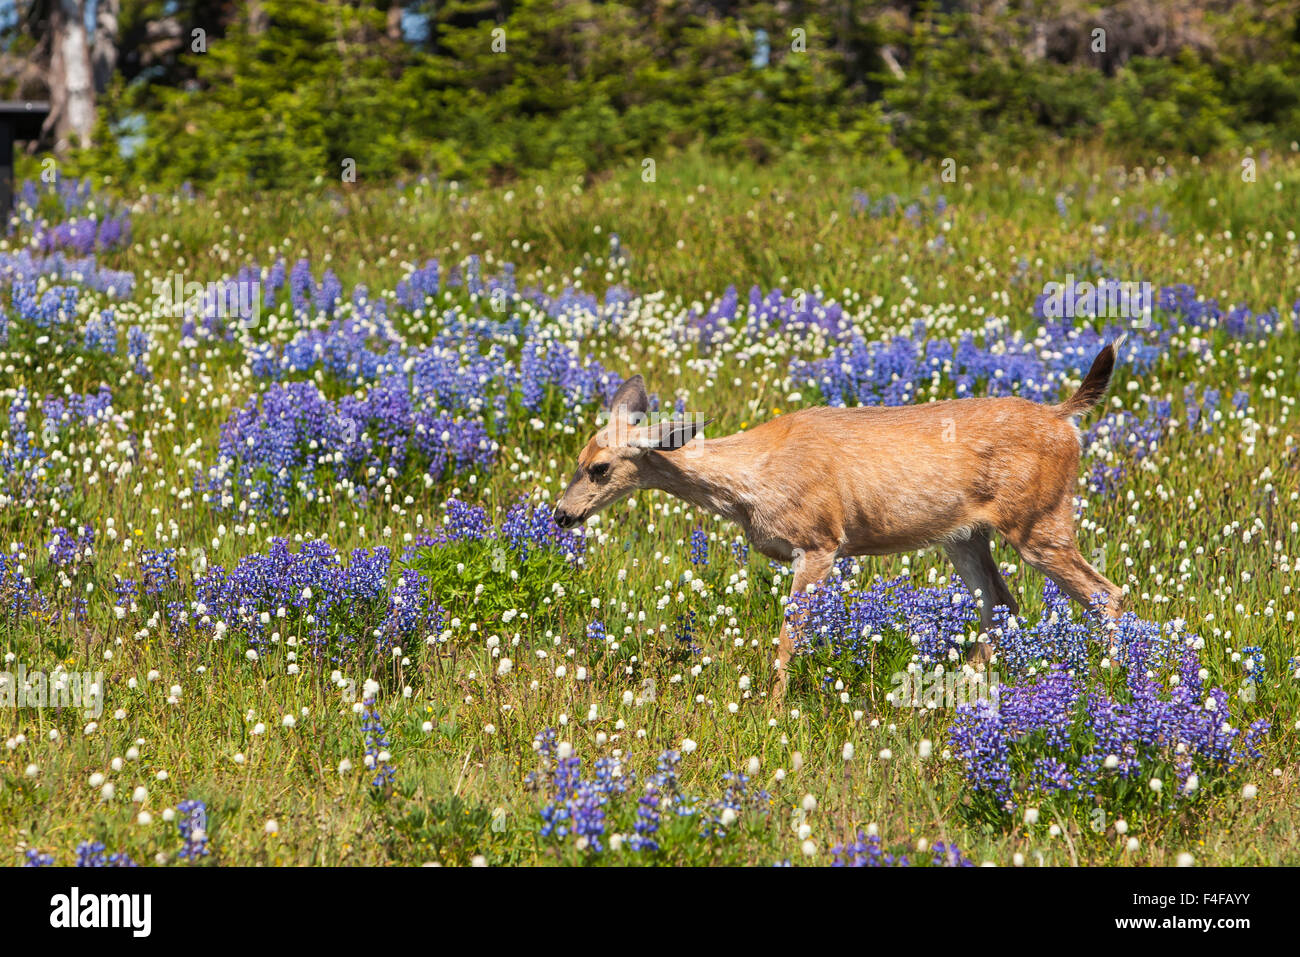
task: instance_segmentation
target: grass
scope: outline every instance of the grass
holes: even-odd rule
[[[117,359],[14,346],[4,356],[6,405],[21,384],[38,396],[112,387],[114,419],[61,434],[41,488],[0,498],[5,550],[51,601],[49,610],[0,622],[6,668],[103,672],[107,699],[93,731],[73,708],[0,711],[0,859],[17,865],[31,848],[68,862],[86,839],[144,861],[176,862],[181,839],[164,813],[188,798],[204,801],[210,864],[719,863],[829,862],[831,848],[873,823],[886,850],[928,860],[916,842],[955,844],[973,862],[1168,865],[1187,852],[1200,864],[1296,864],[1300,683],[1295,677],[1298,465],[1294,406],[1300,339],[1289,319],[1300,294],[1293,217],[1300,158],[1259,157],[1256,182],[1243,182],[1238,158],[1199,164],[1180,158],[1139,171],[1081,152],[969,168],[946,184],[938,167],[825,166],[726,168],[689,154],[660,162],[654,184],[631,168],[585,184],[551,179],[474,192],[436,183],[308,190],[291,196],[132,197],[132,243],[99,254],[99,264],[136,274],[134,297],[114,304],[120,331],[139,323],[153,336],[148,379]],[[151,310],[150,280],[176,273],[204,283],[282,257],[336,270],[347,298],[358,281],[378,298],[429,257],[448,266],[479,254],[486,274],[512,261],[521,288],[629,289],[641,298],[618,330],[566,312],[555,332],[618,375],[643,372],[651,389],[714,417],[717,435],[820,400],[813,389],[790,378],[790,359],[827,356],[825,337],[784,332],[702,348],[678,335],[692,307],[702,313],[729,287],[814,291],[843,304],[868,340],[923,326],[943,337],[992,321],[1034,335],[1033,302],[1047,281],[1104,272],[1282,313],[1282,330],[1258,341],[1211,330],[1183,333],[1149,370],[1118,369],[1110,404],[1142,414],[1149,398],[1180,400],[1187,385],[1221,389],[1224,419],[1211,434],[1179,426],[1107,496],[1081,491],[1080,547],[1129,590],[1129,610],[1156,622],[1181,618],[1203,638],[1208,682],[1234,693],[1234,725],[1271,720],[1262,759],[1222,770],[1194,801],[1126,796],[1114,804],[1043,799],[1038,823],[984,809],[946,749],[953,710],[894,708],[883,697],[915,651],[904,635],[890,634],[864,669],[817,651],[798,660],[787,712],[764,701],[785,578],[755,554],[742,564],[729,551],[737,530],[657,493],[643,493],[591,522],[581,567],[539,565],[518,582],[487,552],[457,589],[436,546],[427,551],[450,622],[426,643],[334,663],[277,642],[251,662],[241,640],[213,640],[178,627],[164,599],[189,603],[203,566],[230,568],[280,535],[296,543],[324,536],[339,551],[404,543],[440,524],[449,497],[483,504],[498,523],[520,493],[553,502],[591,430],[595,405],[532,416],[512,405],[496,433],[498,464],[428,484],[410,467],[364,496],[337,485],[318,503],[296,494],[285,514],[218,512],[187,489],[213,462],[221,423],[268,383],[254,376],[240,340],[182,343],[178,322]],[[613,753],[638,782],[609,800],[603,853],[542,834],[545,794],[527,783],[540,764],[533,737],[548,727],[590,765]],[[695,816],[664,815],[657,853],[609,849],[610,834],[631,832],[641,788],[666,749],[680,750],[679,791],[698,800]],[[115,575],[139,580],[142,549],[177,548],[178,581],[116,616]],[[405,342],[426,343],[451,307],[500,319],[488,302],[449,288],[427,309],[390,311]],[[952,573],[939,550],[860,561],[860,579],[905,575],[918,584],[946,584]],[[373,787],[358,688],[374,679],[394,780]],[[745,769],[758,763],[725,836],[698,836],[727,773]],[[48,560],[51,530],[83,523],[96,528],[94,555],[68,574]],[[997,551],[1029,622],[1042,614],[1041,577],[1000,544]],[[285,344],[302,326],[278,306],[248,340]],[[1242,648],[1262,647],[1268,674],[1244,702]],[[365,385],[316,371],[302,375],[338,397]],[[712,541],[709,566],[691,565],[691,534],[702,527]],[[110,302],[103,294],[83,294],[80,319]],[[512,301],[510,310],[550,327],[536,306]],[[694,611],[693,650],[674,634]],[[360,634],[361,612],[346,612],[336,626]],[[529,597],[512,620],[502,620],[513,594]],[[610,261],[610,236],[617,233],[627,259]],[[944,378],[918,398],[952,395]],[[587,634],[599,620],[618,647]],[[88,602],[82,621],[68,614],[77,595]],[[1239,413],[1227,401],[1239,389],[1250,397]],[[871,212],[890,193],[899,212]]]

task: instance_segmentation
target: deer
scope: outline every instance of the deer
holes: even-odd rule
[[[1072,490],[1077,482],[1082,437],[1074,419],[1102,402],[1109,385],[1122,337],[1098,352],[1078,389],[1063,403],[1051,405],[1011,396],[954,399],[907,406],[813,407],[784,414],[745,431],[709,440],[701,433],[708,421],[698,417],[648,422],[649,397],[640,374],[625,380],[609,402],[609,418],[580,451],[576,470],[554,509],[553,520],[567,530],[641,489],[659,490],[738,525],[753,548],[769,559],[792,564],[791,602],[826,579],[838,558],[889,554],[940,546],[979,605],[980,635],[966,648],[966,661],[979,671],[993,659],[994,608],[1004,605],[1013,616],[1020,610],[991,553],[991,533],[996,532],[1030,565],[1086,609],[1117,620],[1123,592],[1082,556],[1076,541]],[[778,637],[772,702],[783,705],[800,615],[786,614]]]

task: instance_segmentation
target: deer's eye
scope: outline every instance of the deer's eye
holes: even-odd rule
[[[608,475],[610,466],[609,463],[595,463],[589,469],[589,473],[593,479],[603,479]]]

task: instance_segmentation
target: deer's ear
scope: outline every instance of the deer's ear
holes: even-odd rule
[[[620,410],[624,416],[643,415],[649,411],[649,400],[642,376],[637,374],[624,381],[609,403],[609,407],[612,413],[619,414]]]
[[[636,447],[661,451],[672,451],[681,448],[690,442],[712,420],[694,417],[684,420],[664,421],[641,430],[641,434],[633,438],[628,444]]]

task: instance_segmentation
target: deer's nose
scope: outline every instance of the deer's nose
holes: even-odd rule
[[[568,512],[558,505],[554,512],[554,522],[561,528],[568,529],[576,526],[579,522],[579,517]]]

